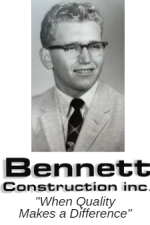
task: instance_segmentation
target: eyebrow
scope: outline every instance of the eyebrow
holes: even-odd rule
[[[83,45],[83,43],[77,42],[72,42],[64,44],[65,45]],[[102,42],[102,40],[100,41],[95,40],[91,40],[91,41],[87,43],[87,45],[91,43],[95,43]],[[85,44],[85,43],[84,42],[84,44]]]

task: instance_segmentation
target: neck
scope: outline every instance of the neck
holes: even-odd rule
[[[67,90],[62,88],[57,85],[56,86],[60,91],[69,96],[73,98],[79,98],[87,92],[89,90],[84,91],[76,90],[71,90],[73,89],[69,90],[67,88]]]

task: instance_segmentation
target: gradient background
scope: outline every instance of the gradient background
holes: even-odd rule
[[[89,2],[96,6],[100,11],[101,14],[104,19],[104,25],[103,40],[110,42],[106,48],[105,53],[105,61],[101,75],[101,78],[112,87],[121,93],[124,93],[124,0],[80,0],[74,0],[77,2]],[[57,3],[62,2],[62,0],[32,0],[32,14],[31,18],[32,22],[32,78],[32,94],[33,96],[41,93],[45,91],[54,85],[54,80],[52,71],[46,69],[42,64],[40,60],[39,53],[39,49],[41,48],[40,35],[40,29],[42,20],[45,14],[53,5]],[[63,0],[63,2],[67,1],[69,0]]]

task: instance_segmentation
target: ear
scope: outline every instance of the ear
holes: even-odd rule
[[[47,68],[49,70],[53,69],[53,65],[51,60],[51,56],[50,55],[49,50],[42,48],[41,48],[39,53],[40,55],[40,57],[41,61],[45,68]]]

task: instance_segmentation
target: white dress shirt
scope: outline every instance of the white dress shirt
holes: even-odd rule
[[[56,87],[56,92],[59,104],[59,108],[60,110],[61,116],[63,127],[64,138],[66,142],[67,137],[68,127],[68,122],[70,117],[73,113],[74,112],[74,108],[69,106],[71,105],[70,104],[73,99],[71,96],[69,96],[62,92]],[[96,91],[98,84],[98,80],[92,87],[91,89],[90,89],[84,94],[80,97],[84,102],[85,103],[81,109],[81,112],[83,119],[84,120],[87,114],[87,112],[93,97]]]

